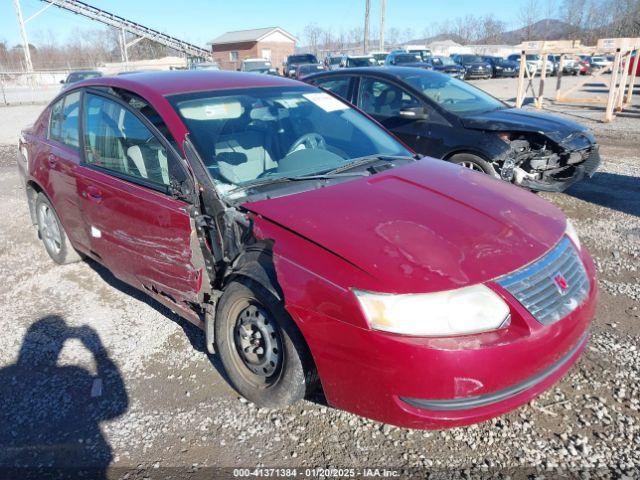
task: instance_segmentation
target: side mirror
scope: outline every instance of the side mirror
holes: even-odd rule
[[[428,115],[424,107],[414,107],[412,108],[405,108],[399,111],[399,115],[401,118],[415,120],[428,120]]]
[[[65,80],[63,79],[62,81],[61,79],[59,83],[61,84],[65,84]]]

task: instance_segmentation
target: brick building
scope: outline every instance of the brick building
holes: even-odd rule
[[[228,32],[216,38],[210,42],[213,56],[221,69],[230,70],[239,69],[243,60],[249,58],[263,58],[271,61],[273,67],[282,70],[282,64],[286,57],[294,53],[296,41],[295,37],[279,27]]]

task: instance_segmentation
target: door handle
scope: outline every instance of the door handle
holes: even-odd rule
[[[88,186],[84,192],[83,193],[83,197],[87,198],[90,200],[97,202],[101,202],[103,197],[102,194],[101,190],[94,186]]]
[[[57,158],[54,154],[49,154],[48,157],[48,162],[50,166],[51,167],[55,167],[57,164],[58,163]]]

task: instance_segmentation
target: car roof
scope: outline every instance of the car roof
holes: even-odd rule
[[[251,73],[230,71],[182,70],[174,71],[132,73],[124,76],[115,76],[95,78],[77,83],[78,87],[96,86],[120,88],[139,93],[150,92],[164,96],[201,91],[264,87],[293,86],[301,84],[297,81],[276,76],[256,75]]]
[[[440,76],[444,74],[435,71],[420,69],[413,67],[389,66],[384,66],[380,67],[361,67],[337,70],[319,72],[305,77],[305,81],[311,80],[315,78],[334,76],[351,76],[359,74],[366,74],[398,80],[403,80],[404,77],[417,71],[421,74],[435,75]]]

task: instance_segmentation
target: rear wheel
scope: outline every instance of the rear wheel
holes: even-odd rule
[[[479,156],[467,153],[460,153],[452,156],[449,161],[469,169],[484,173],[497,177],[497,173],[492,165],[488,162]]]
[[[300,332],[280,301],[264,287],[256,282],[244,279],[240,281],[233,281],[226,287],[218,305],[215,324],[215,342],[226,373],[233,387],[244,397],[261,407],[276,408],[292,404],[303,398],[315,379],[315,370],[308,349]]]
[[[39,236],[43,243],[47,252],[53,261],[60,265],[76,262],[80,260],[80,256],[71,245],[67,235],[53,207],[47,197],[43,194],[39,193],[36,199],[36,213]]]

